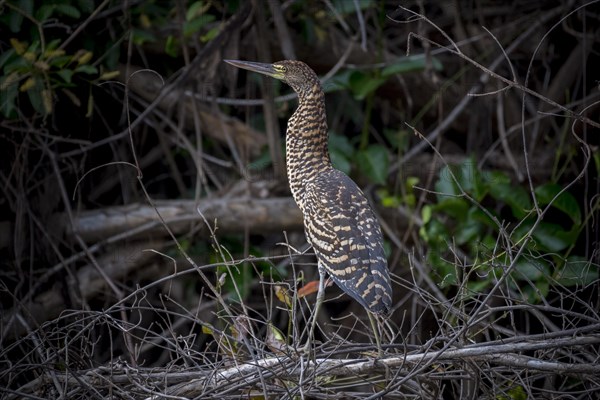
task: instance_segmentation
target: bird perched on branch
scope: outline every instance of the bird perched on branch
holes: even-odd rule
[[[324,94],[316,73],[303,62],[286,60],[270,64],[233,60],[224,60],[233,66],[263,74],[281,80],[289,85],[298,94],[299,106],[288,121],[286,136],[286,154],[287,174],[293,198],[303,213],[307,240],[312,246],[317,256],[320,279],[310,336],[314,328],[317,313],[324,296],[326,274],[347,294],[357,301],[370,312],[369,316],[373,324],[372,314],[386,314],[391,308],[391,286],[380,226],[364,194],[352,179],[332,166],[328,150],[328,138]]]

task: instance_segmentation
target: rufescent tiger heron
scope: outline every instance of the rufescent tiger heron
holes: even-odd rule
[[[318,311],[323,301],[327,273],[341,289],[367,309],[378,345],[381,352],[379,337],[372,314],[386,314],[392,306],[390,277],[383,247],[383,239],[379,224],[364,194],[352,179],[332,166],[328,150],[328,133],[324,95],[319,79],[315,72],[303,62],[286,60],[270,64],[233,60],[225,60],[228,64],[281,80],[289,85],[298,94],[299,106],[288,121],[286,136],[286,154],[287,174],[292,195],[302,212],[307,239],[317,256],[320,279],[309,337],[309,342],[314,332]]]

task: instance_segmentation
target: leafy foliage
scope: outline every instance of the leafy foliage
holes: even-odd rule
[[[78,0],[74,6],[72,2],[57,0],[46,2],[34,11],[34,0],[19,0],[16,5],[8,4],[8,12],[0,16],[0,23],[6,26],[15,35],[28,28],[31,33],[27,41],[14,37],[10,38],[11,48],[0,55],[0,67],[2,71],[0,78],[0,86],[2,97],[0,104],[0,113],[6,118],[14,119],[18,117],[18,110],[23,113],[24,109],[20,104],[22,95],[26,96],[35,113],[45,116],[53,113],[56,92],[61,91],[77,106],[81,106],[82,101],[68,89],[77,87],[76,80],[80,79],[91,83],[112,79],[117,75],[118,71],[106,71],[95,62],[93,50],[81,49],[69,53],[65,47],[65,38],[57,38],[47,43],[45,28],[55,18],[80,19],[82,15],[91,13],[95,7],[92,1]],[[87,108],[89,116],[92,103],[90,97]]]
[[[547,293],[550,284],[557,283],[564,285],[587,285],[598,276],[595,268],[578,257],[566,258],[561,253],[574,246],[582,227],[581,210],[574,196],[557,184],[549,183],[536,187],[534,193],[538,207],[561,211],[567,219],[567,223],[559,224],[540,217],[542,210],[535,211],[532,197],[523,187],[513,184],[507,175],[499,171],[481,172],[472,158],[459,165],[443,167],[435,186],[437,200],[435,204],[425,206],[422,211],[423,226],[420,230],[420,237],[428,243],[427,259],[441,279],[442,286],[459,284],[463,275],[470,276],[469,287],[474,291],[481,291],[493,284],[511,264],[516,263],[510,278],[511,287],[517,290],[524,281],[533,284],[524,286],[530,300],[534,300]],[[505,233],[509,239],[510,246],[526,242],[526,251],[516,260],[511,260],[500,239]],[[466,259],[473,261],[461,271],[452,255],[459,248],[466,249]]]

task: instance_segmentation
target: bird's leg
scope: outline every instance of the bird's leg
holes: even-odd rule
[[[312,339],[314,337],[314,333],[315,327],[317,323],[318,313],[322,304],[324,299],[325,290],[326,270],[319,265],[318,269],[319,271],[319,284],[318,289],[315,306],[313,313],[312,319],[309,336],[309,339]]]
[[[321,267],[320,262],[318,267],[319,275],[319,283],[316,300],[315,306],[310,320],[310,324],[307,341],[306,345],[302,349],[302,351],[310,351],[311,347],[312,340],[314,339],[314,333],[317,322],[319,310],[322,304],[324,299],[325,289],[326,273],[325,269]]]
[[[367,310],[367,314],[369,318],[373,331],[378,351],[378,354],[379,358],[383,358],[383,352],[382,348],[381,343],[376,316],[371,312]]]

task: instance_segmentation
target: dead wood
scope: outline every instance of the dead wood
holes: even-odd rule
[[[165,242],[143,240],[136,242],[129,242],[115,246],[103,255],[96,258],[97,265],[102,269],[103,274],[91,263],[80,268],[74,273],[67,274],[67,278],[62,282],[66,287],[62,287],[58,284],[36,296],[19,304],[2,315],[2,322],[4,338],[9,339],[19,337],[46,322],[55,319],[68,308],[75,309],[86,308],[87,301],[107,290],[109,281],[119,281],[141,266],[146,265],[155,254],[144,249],[160,249],[165,246]],[[55,274],[66,274],[64,264],[55,268]]]
[[[99,241],[115,235],[131,231],[133,236],[143,233],[161,235],[167,234],[157,213],[162,217],[174,234],[181,234],[189,231],[191,226],[202,236],[209,233],[203,218],[215,229],[217,234],[243,231],[247,228],[250,232],[261,233],[276,231],[302,229],[301,213],[291,197],[265,199],[247,198],[223,198],[203,199],[198,203],[191,200],[180,200],[158,201],[154,207],[140,203],[83,211],[76,215],[74,226],[68,226],[68,221],[63,214],[55,216],[55,221],[60,224],[68,237],[76,233],[87,242]]]
[[[267,142],[265,135],[255,130],[236,118],[225,115],[215,108],[209,108],[200,102],[195,102],[190,98],[183,95],[180,90],[172,90],[163,97],[158,105],[161,110],[165,112],[172,110],[174,105],[183,108],[176,115],[183,116],[186,128],[193,129],[194,125],[193,115],[197,111],[202,125],[202,133],[226,145],[231,140],[235,143],[237,148],[247,150],[252,155],[257,155]],[[119,70],[119,79],[128,86],[128,89],[150,103],[156,99],[162,89],[163,83],[152,71],[141,71],[138,67],[120,65]]]

